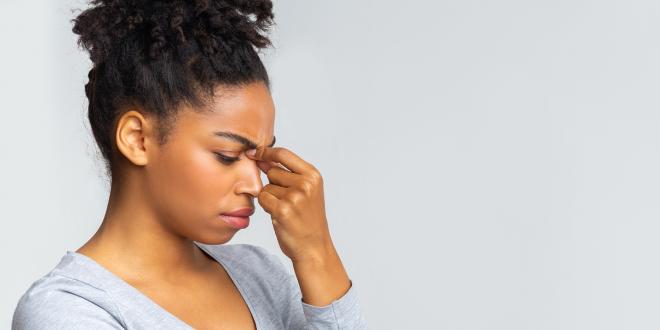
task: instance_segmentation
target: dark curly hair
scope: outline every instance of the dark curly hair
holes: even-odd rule
[[[270,82],[265,68],[258,54],[260,49],[272,44],[265,34],[273,23],[272,2],[266,0],[92,0],[89,7],[72,20],[74,33],[79,35],[78,44],[88,51],[93,65],[88,75],[89,80],[85,87],[85,92],[88,99],[88,116],[93,134],[105,162],[107,175],[112,179],[118,157],[114,137],[116,123],[126,105],[137,105],[157,118],[158,143],[165,144],[178,108],[183,102],[201,110],[214,95],[214,89],[218,86],[237,86],[260,81],[270,88]]]

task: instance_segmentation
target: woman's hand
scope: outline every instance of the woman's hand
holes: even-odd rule
[[[258,201],[264,210],[270,214],[277,239],[283,253],[291,259],[301,290],[303,301],[308,304],[318,306],[325,306],[344,295],[351,286],[351,282],[335,249],[331,239],[325,212],[323,182],[321,175],[317,169],[289,150],[281,147],[262,147],[245,152],[250,158],[256,160],[259,167],[267,176],[270,183],[264,186],[258,197]]]
[[[323,184],[322,176],[317,169],[286,148],[278,147],[264,147],[256,149],[254,156],[247,153],[249,157],[257,161],[258,166],[267,176],[270,183],[264,186],[258,197],[258,201],[264,210],[271,215],[273,225],[281,250],[294,262],[312,258],[320,258],[331,249],[332,244],[325,212]]]

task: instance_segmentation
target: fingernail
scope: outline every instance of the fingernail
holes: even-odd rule
[[[255,156],[256,152],[256,149],[250,149],[246,151],[246,154],[249,156],[253,156],[251,157]]]

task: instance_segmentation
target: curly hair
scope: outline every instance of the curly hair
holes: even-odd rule
[[[270,82],[265,68],[258,54],[259,49],[272,45],[270,40],[264,35],[273,24],[272,4],[269,0],[92,0],[89,7],[72,20],[74,33],[79,36],[77,44],[87,50],[93,65],[89,73],[85,91],[88,101],[88,117],[94,138],[104,159],[106,174],[112,178],[115,168],[117,153],[114,137],[116,123],[127,105],[137,105],[157,118],[157,136],[159,145],[165,144],[177,111],[183,102],[201,110],[214,95],[214,89],[218,86],[237,86],[260,81],[270,88]]]

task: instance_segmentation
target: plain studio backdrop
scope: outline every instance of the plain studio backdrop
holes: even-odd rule
[[[372,329],[660,329],[660,238],[660,2],[653,0],[589,1],[585,0],[335,1],[275,1],[274,47],[263,54],[273,82],[277,141],[319,168],[324,178],[327,213],[335,243],[360,296],[362,309]],[[108,189],[86,117],[84,86],[91,61],[77,48],[69,20],[85,5],[83,1],[4,1],[0,2],[2,118],[0,122],[0,216],[3,228],[0,248],[3,266],[0,302],[0,325],[8,328],[18,297],[38,278],[54,267],[67,250],[76,250],[96,231],[106,208]],[[288,262],[279,249],[267,214],[259,206],[249,228],[239,232],[231,242],[262,245]]]

